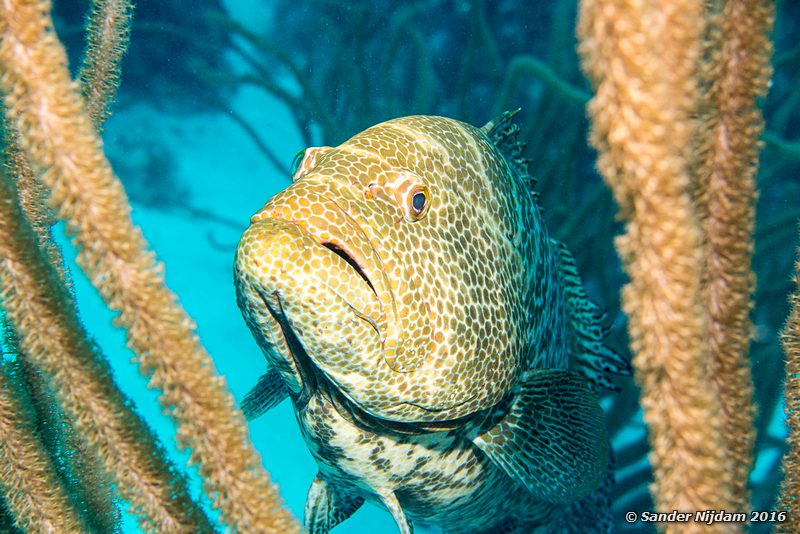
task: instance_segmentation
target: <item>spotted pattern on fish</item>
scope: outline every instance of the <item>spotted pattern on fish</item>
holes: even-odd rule
[[[356,494],[379,503],[381,499],[375,488],[392,488],[408,516],[423,518],[425,522],[440,525],[447,532],[475,532],[474,525],[485,524],[488,510],[493,518],[511,517],[525,524],[546,523],[559,507],[541,503],[531,494],[521,490],[514,481],[493,466],[490,460],[474,448],[464,446],[464,439],[459,431],[453,430],[432,434],[380,435],[350,421],[322,396],[318,396],[298,415],[304,437],[320,466],[321,476],[336,483],[339,491]]]
[[[309,493],[305,517],[311,532],[325,532],[353,512],[364,499],[380,503],[391,512],[402,532],[410,532],[412,519],[439,525],[447,532],[528,531],[554,524],[555,515],[597,500],[607,484],[607,446],[603,417],[593,390],[609,384],[608,373],[625,372],[626,364],[605,347],[597,309],[587,298],[567,249],[549,237],[529,185],[510,113],[481,129],[443,117],[416,116],[393,120],[368,129],[338,147],[317,147],[306,150],[289,186],[254,215],[239,244],[235,264],[237,298],[244,317],[272,368],[242,405],[250,415],[291,396],[304,438],[321,469]],[[589,509],[587,525],[606,525]]]

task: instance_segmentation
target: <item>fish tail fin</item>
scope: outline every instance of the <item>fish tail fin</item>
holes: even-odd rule
[[[629,363],[604,343],[607,331],[602,323],[605,317],[596,304],[588,297],[578,273],[575,261],[565,245],[559,241],[552,239],[559,258],[559,273],[564,289],[569,337],[568,341],[571,358],[571,365],[575,365],[575,370],[586,377],[596,390],[605,389],[616,391],[620,389],[611,379],[611,375],[628,375],[632,372]]]

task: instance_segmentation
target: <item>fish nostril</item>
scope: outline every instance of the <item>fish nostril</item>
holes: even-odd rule
[[[377,292],[374,287],[369,278],[356,261],[345,251],[334,243],[322,243],[322,246],[330,250],[349,264],[369,286],[377,296]]]

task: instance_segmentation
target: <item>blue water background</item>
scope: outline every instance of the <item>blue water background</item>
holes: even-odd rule
[[[171,180],[188,190],[194,207],[236,222],[238,229],[186,212],[133,201],[133,219],[166,267],[166,281],[197,324],[197,332],[236,399],[241,399],[265,370],[265,362],[242,319],[235,301],[232,273],[233,249],[250,216],[277,192],[289,185],[289,169],[293,156],[305,146],[284,103],[253,87],[239,87],[229,95],[226,104],[244,116],[286,165],[280,169],[268,161],[242,129],[222,114],[175,112],[155,108],[147,103],[128,102],[124,108],[114,111],[102,137],[111,158],[137,166],[137,145],[156,144],[170,156],[169,175],[148,177],[158,192],[162,180]],[[131,361],[133,355],[126,347],[124,334],[112,326],[113,314],[108,311],[73,260],[75,254],[60,225],[57,230],[73,275],[82,319],[112,365],[118,385],[134,401],[140,414],[150,423],[177,466],[190,476],[191,494],[207,505],[195,467],[186,469],[188,454],[175,449],[173,422],[161,413],[156,391],[150,389]],[[251,438],[273,480],[280,486],[280,493],[297,517],[302,517],[306,493],[318,470],[302,439],[288,400],[250,424]],[[336,529],[337,534],[397,532],[388,512],[368,504]],[[255,29],[271,24],[268,3],[251,0],[230,0],[226,4],[232,17]],[[616,446],[641,439],[644,429],[638,416],[617,439]],[[773,416],[772,433],[777,440],[783,440],[782,415],[779,404]],[[765,476],[764,465],[771,465],[778,450],[773,448],[771,457],[760,455],[754,478]],[[123,532],[139,532],[135,519],[125,514]],[[192,106],[192,94],[186,94],[185,105]],[[234,64],[241,59],[231,55],[228,59]],[[417,526],[418,533],[433,532]]]

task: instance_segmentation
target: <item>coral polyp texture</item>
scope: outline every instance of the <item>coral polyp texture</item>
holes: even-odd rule
[[[194,326],[164,284],[162,270],[129,216],[128,202],[101,149],[95,127],[84,108],[84,101],[67,69],[66,55],[53,30],[49,2],[5,2],[0,13],[0,84],[5,96],[6,115],[16,132],[19,146],[50,191],[50,200],[58,216],[63,219],[79,250],[79,262],[111,308],[120,312],[118,323],[127,330],[129,343],[138,355],[140,366],[162,392],[161,401],[178,423],[178,445],[192,449],[191,462],[197,463],[214,506],[220,509],[222,521],[241,531],[290,531],[298,528],[294,519],[285,511],[248,438],[243,418],[194,332]],[[64,339],[76,341],[88,348],[88,340],[76,324],[78,320],[63,300],[46,295],[27,294],[11,257],[4,256],[7,277],[3,288],[19,298],[3,298],[9,322],[20,337],[21,354],[54,356],[66,352],[78,359],[83,353],[77,348],[41,348],[34,344],[51,336],[47,319],[65,329]],[[193,507],[181,504],[179,486],[137,476],[135,481],[118,484],[134,505],[144,527],[171,530],[204,530],[204,517],[194,518]],[[115,440],[112,431],[119,426],[110,424],[108,430],[99,425],[99,432],[112,441],[97,448],[106,453],[124,453],[126,439],[144,455],[153,439],[131,440],[129,435]],[[110,458],[106,467],[120,476],[148,464],[129,458]],[[50,370],[68,412],[71,394],[62,390],[79,380],[73,376],[58,384],[61,370]],[[92,407],[80,406],[72,412],[75,418],[109,420],[102,409],[93,414]],[[109,391],[95,391],[77,395],[88,400],[113,398],[114,387]],[[24,306],[41,302],[50,306],[50,314],[40,315]],[[8,226],[4,226],[4,241],[26,247]],[[149,496],[138,482],[163,494]],[[30,282],[36,289],[47,291],[41,280]],[[174,514],[165,513],[162,507],[173,508]]]
[[[599,153],[598,168],[614,192],[627,228],[616,244],[632,282],[623,289],[623,304],[628,316],[636,373],[653,450],[655,506],[664,510],[748,509],[747,479],[753,463],[753,389],[748,351],[754,278],[750,265],[752,261],[755,199],[755,176],[763,121],[756,100],[765,95],[769,83],[773,8],[770,2],[729,0],[724,2],[678,1],[670,3],[640,2],[632,9],[624,2],[583,0],[579,30],[584,67],[597,92],[588,107],[594,123],[591,138]]]
[[[0,529],[110,532],[120,527],[120,498],[146,531],[298,532],[302,527],[284,504],[251,443],[244,417],[197,335],[195,326],[164,282],[163,267],[130,217],[131,205],[98,139],[112,108],[129,38],[154,52],[128,62],[136,86],[119,101],[173,106],[230,120],[245,133],[268,170],[285,172],[284,147],[276,148],[276,120],[238,107],[239,88],[276,102],[305,146],[336,145],[370,125],[413,114],[447,116],[475,125],[519,106],[521,157],[529,161],[547,229],[570,249],[589,295],[608,311],[608,344],[633,361],[636,385],[623,378],[619,395],[602,398],[616,466],[608,497],[618,531],[642,526],[625,524],[623,511],[774,510],[788,513],[778,530],[800,532],[800,351],[798,347],[798,289],[789,281],[798,207],[800,155],[796,126],[800,120],[800,54],[795,35],[800,3],[751,0],[601,0],[410,2],[399,7],[388,0],[301,2],[277,0],[250,26],[216,0],[199,0],[185,19],[169,2],[141,6],[137,27],[129,0],[95,0],[86,23],[86,52],[71,76],[62,42],[73,43],[84,33],[61,18],[56,35],[48,0],[8,0],[0,4],[0,91],[3,97],[3,167],[0,179],[0,348]],[[108,362],[79,314],[70,271],[50,230],[60,219],[78,251],[78,263],[114,314],[142,371],[176,425],[177,442],[199,474],[207,498],[194,496],[182,466],[174,465],[136,406],[116,385]],[[244,224],[190,204],[184,189],[167,183],[173,169],[172,146],[148,131],[143,196],[161,209],[179,208],[198,220],[241,230]],[[733,530],[743,525],[664,524],[665,530]],[[403,304],[407,326],[420,319],[414,298]],[[212,246],[229,266],[233,248],[216,240]],[[123,158],[117,173],[137,173],[137,158]],[[331,246],[320,265],[346,262]],[[788,440],[777,422],[784,392]],[[788,311],[788,293],[795,294],[783,332],[784,357],[777,335]],[[378,309],[372,289],[349,285]],[[271,398],[286,391],[263,382],[261,392]],[[132,132],[127,146],[106,143],[110,155],[138,142]],[[420,365],[411,350],[396,366]],[[262,396],[244,407],[271,408]],[[322,482],[315,482],[314,495],[324,502]],[[571,27],[578,20],[578,54]]]

